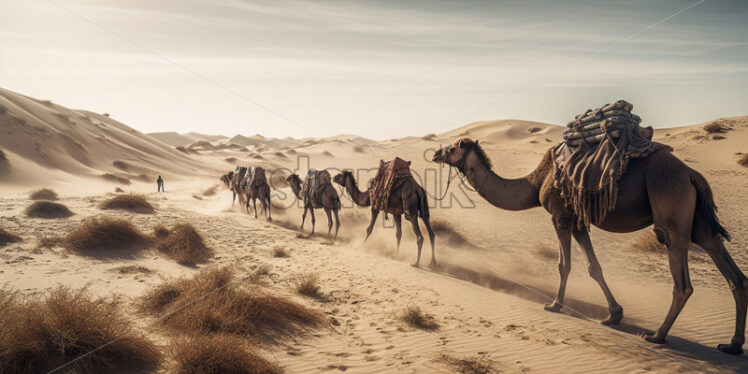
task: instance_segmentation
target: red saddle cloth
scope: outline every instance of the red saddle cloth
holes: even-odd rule
[[[369,190],[371,204],[373,209],[384,210],[386,211],[388,199],[392,190],[408,177],[411,177],[410,167],[410,162],[404,160],[396,156],[393,160],[387,162],[380,160],[379,170],[373,180]]]

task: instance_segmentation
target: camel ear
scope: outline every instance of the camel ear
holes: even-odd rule
[[[477,146],[479,141],[477,140],[475,140],[475,145]]]

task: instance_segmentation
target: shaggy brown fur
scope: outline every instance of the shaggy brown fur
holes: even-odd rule
[[[94,373],[155,368],[161,362],[161,353],[155,345],[141,334],[133,333],[131,324],[122,313],[117,302],[94,298],[84,289],[75,291],[60,286],[40,297],[24,298],[17,293],[0,289],[0,373],[36,373],[47,372],[115,339],[121,339],[79,360],[67,367],[61,372]]]
[[[155,209],[146,199],[144,195],[129,194],[124,195],[119,195],[104,201],[99,204],[99,208],[103,210],[113,209],[129,211],[131,212],[145,214],[150,214],[154,213]]]
[[[172,372],[179,374],[273,374],[285,372],[280,366],[262,357],[251,349],[245,341],[233,336],[222,334],[215,334],[211,335],[200,335],[189,338],[179,338],[172,340],[169,347],[170,355],[175,364]]]
[[[191,224],[178,224],[171,228],[165,238],[161,239],[156,246],[157,250],[178,263],[186,265],[193,265],[207,261],[213,256],[213,250],[205,245],[202,237]],[[157,232],[158,235],[163,233]]]
[[[240,288],[233,281],[233,272],[225,267],[201,272],[190,279],[181,279],[167,282],[146,293],[140,300],[140,311],[156,316],[169,315],[159,322],[162,327],[177,333],[194,333],[207,334],[222,333],[245,337],[259,343],[274,343],[291,336],[301,334],[322,324],[324,319],[320,313],[283,298],[268,295],[255,288],[249,289]],[[201,301],[187,305],[197,299]]]
[[[74,214],[65,205],[45,200],[41,200],[33,203],[25,209],[25,213],[28,217],[37,218],[64,218],[72,216]]]
[[[30,192],[29,198],[32,200],[43,200],[56,201],[59,197],[57,193],[51,189],[47,188],[43,188]]]

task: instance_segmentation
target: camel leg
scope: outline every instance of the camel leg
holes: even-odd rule
[[[335,240],[337,239],[340,223],[339,216],[339,212],[336,208],[336,210],[333,210],[333,211],[335,218],[335,225],[336,223],[335,230],[335,235],[333,240]]]
[[[267,219],[268,221],[272,221],[271,206],[270,200],[270,196],[267,196]]]
[[[314,234],[315,228],[316,219],[315,218],[314,209],[310,204],[309,209],[309,210],[311,217],[312,229],[310,234]]]
[[[598,282],[605,296],[608,303],[609,312],[609,316],[600,323],[605,325],[610,325],[619,323],[623,317],[623,308],[617,303],[604,278],[601,266],[596,256],[590,239],[589,234],[586,230],[573,230],[572,233],[575,240],[581,246],[585,253],[588,261],[588,271],[591,277]]]
[[[422,219],[427,230],[429,236],[432,252],[431,260],[429,266],[430,268],[434,268],[436,266],[435,253],[435,235],[430,225],[429,219],[427,217],[426,219]]]
[[[571,226],[573,225],[571,217],[563,216],[557,216],[553,218],[554,227],[559,241],[559,262],[558,266],[560,275],[560,280],[559,287],[556,299],[551,304],[546,304],[544,308],[549,311],[555,312],[559,312],[563,306],[566,286],[571,267],[570,248],[571,250]]]
[[[411,266],[418,267],[419,265],[420,259],[424,238],[419,227],[417,214],[410,214],[410,221],[413,227],[413,229],[417,239],[417,243],[418,251],[416,262]]]
[[[402,216],[398,214],[399,215],[393,215],[396,230],[397,250],[396,254],[399,254],[400,244],[401,244],[402,230]]]
[[[328,239],[331,235],[331,233],[333,225],[331,210],[330,208],[324,208],[324,210],[327,216],[328,222]]]
[[[746,294],[748,286],[748,282],[745,276],[735,263],[725,248],[721,239],[707,234],[701,235],[697,234],[695,240],[709,255],[730,286],[735,300],[736,310],[736,323],[735,332],[730,344],[719,344],[718,349],[726,353],[733,354],[739,354],[743,353],[742,346],[745,340],[746,311],[748,304],[748,294]]]
[[[303,227],[305,222],[306,217],[308,208],[308,206],[304,205],[304,210],[302,216],[302,222],[300,226],[300,230],[303,231]]]
[[[258,218],[257,212],[256,201],[257,199],[253,196],[252,198],[253,206],[255,217],[256,218]]]
[[[668,257],[671,273],[674,280],[674,284],[672,304],[664,321],[655,334],[645,336],[645,340],[651,342],[660,344],[666,342],[665,338],[677,317],[693,292],[693,289],[690,280],[687,261],[688,257],[687,248],[690,241],[685,238],[689,237],[681,235],[680,237],[673,238],[671,243],[668,247]]]
[[[371,218],[370,223],[366,230],[366,234],[365,241],[366,242],[371,234],[377,218],[379,214],[379,210],[372,209],[371,212]]]

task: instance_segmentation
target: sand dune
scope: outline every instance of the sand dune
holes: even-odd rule
[[[714,348],[730,339],[734,315],[732,296],[723,278],[702,250],[691,250],[689,265],[695,292],[671,331],[668,345],[650,345],[638,335],[659,326],[670,304],[672,282],[665,254],[639,250],[635,244],[641,233],[621,235],[592,229],[591,236],[612,291],[625,310],[624,323],[611,329],[597,323],[606,313],[605,298],[589,275],[582,251],[573,250],[567,299],[569,308],[560,314],[546,312],[541,305],[554,296],[558,281],[556,237],[548,215],[541,209],[513,212],[495,209],[453,175],[447,197],[440,201],[449,171],[430,162],[432,151],[465,135],[480,141],[502,177],[517,177],[531,172],[544,152],[559,141],[563,126],[515,120],[477,122],[439,134],[375,141],[349,135],[315,139],[275,139],[258,136],[191,140],[212,145],[186,154],[103,115],[71,109],[0,90],[0,179],[1,226],[24,240],[6,245],[0,254],[0,282],[26,295],[38,295],[61,284],[77,289],[87,284],[92,294],[105,297],[121,296],[121,307],[143,333],[163,350],[172,339],[157,328],[155,318],[134,313],[137,298],[168,279],[194,275],[201,270],[232,265],[240,276],[253,275],[251,286],[322,312],[330,326],[256,349],[291,372],[455,372],[455,361],[482,364],[497,372],[521,373],[616,372],[747,372],[748,362],[743,356],[726,356]],[[396,155],[411,161],[412,171],[430,195],[432,221],[437,229],[436,254],[439,265],[433,270],[408,266],[415,258],[415,237],[409,225],[404,225],[401,250],[396,252],[392,220],[377,220],[371,239],[363,241],[370,210],[356,207],[342,190],[341,236],[334,244],[326,238],[327,222],[324,212],[316,209],[316,235],[309,236],[310,218],[299,236],[302,209],[283,180],[290,172],[304,173],[306,168],[355,169],[361,186],[371,177],[380,159],[390,160]],[[748,194],[748,168],[738,164],[739,154],[748,152],[748,116],[715,120],[730,129],[711,134],[704,128],[716,121],[655,131],[655,139],[673,146],[675,154],[708,178],[723,222],[734,238],[727,246],[739,267],[748,271],[748,212],[741,203]],[[81,256],[45,241],[46,237],[69,233],[90,217],[123,218],[144,233],[185,222],[192,224],[215,254],[205,263],[185,267],[149,248],[127,256],[101,258]],[[217,180],[221,173],[245,165],[266,167],[271,174],[273,191],[273,223],[247,215]],[[113,196],[113,184],[102,178],[103,173],[133,181],[124,191],[144,194],[155,210],[153,215],[100,209],[100,204]],[[27,192],[44,185],[59,190],[60,202],[76,214],[68,218],[27,218],[23,212],[30,204]],[[439,327],[421,329],[403,322],[401,313],[415,305]],[[167,175],[167,193],[156,194],[152,182],[138,179],[156,173]],[[313,279],[318,277],[318,293],[303,295],[297,292],[298,279]],[[155,372],[169,372],[172,363],[167,360]],[[165,139],[182,140],[188,134],[168,134]],[[428,263],[431,251],[425,250],[421,262]],[[240,143],[247,151],[227,146]]]

